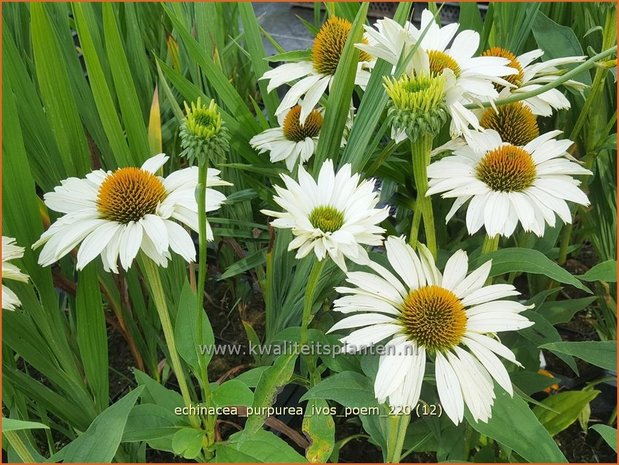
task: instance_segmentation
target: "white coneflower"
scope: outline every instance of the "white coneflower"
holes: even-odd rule
[[[406,21],[404,25],[401,25],[392,19],[388,18],[384,18],[375,22],[375,29],[368,25],[364,25],[366,43],[359,43],[354,45],[359,49],[365,52],[372,57],[383,59],[393,65],[393,72],[401,57],[406,57],[410,52],[416,43],[415,28],[410,22]],[[422,48],[418,48],[413,57],[406,70],[407,74],[412,74],[415,67],[419,64],[417,60],[424,60]]]
[[[439,399],[447,416],[456,424],[462,422],[465,404],[476,421],[486,422],[491,416],[491,409],[495,398],[493,379],[511,395],[513,391],[508,372],[497,355],[517,364],[514,354],[496,338],[495,333],[522,329],[534,324],[519,313],[529,308],[517,302],[503,299],[519,294],[513,286],[506,284],[484,285],[491,269],[491,262],[487,262],[468,275],[468,258],[466,252],[459,250],[448,259],[443,275],[436,267],[431,254],[425,246],[419,245],[419,255],[401,238],[391,236],[385,242],[387,258],[395,274],[379,264],[371,262],[370,266],[374,272],[348,272],[347,281],[353,287],[338,287],[336,291],[346,295],[335,301],[335,310],[349,315],[331,327],[330,332],[343,329],[356,328],[342,340],[349,352],[374,345],[386,339],[385,353],[381,356],[374,386],[375,395],[380,403],[387,401],[391,406],[414,408],[418,402],[428,358],[433,360]]]
[[[435,22],[433,14],[427,9],[422,12],[421,24],[419,29],[407,21],[403,27],[394,22],[377,24],[377,31],[366,33],[373,43],[368,46],[357,44],[358,48],[375,54],[395,65],[401,56],[417,44],[418,49],[408,70],[408,75],[428,76],[452,75],[446,81],[444,92],[444,99],[452,119],[450,131],[453,137],[468,132],[470,127],[477,130],[481,129],[476,114],[465,107],[466,104],[496,99],[499,95],[494,84],[506,83],[504,77],[516,74],[517,70],[509,66],[509,60],[503,57],[483,56],[475,56],[480,40],[479,34],[471,30],[465,30],[456,34],[460,24],[456,23],[441,27]],[[403,137],[400,132],[395,138],[400,141]],[[390,45],[392,50],[388,52]]]
[[[22,282],[27,282],[29,278],[15,265],[8,262],[23,257],[24,252],[24,248],[16,245],[14,238],[2,236],[2,282],[6,279]],[[22,305],[16,294],[2,283],[2,309],[13,310]]]
[[[279,127],[268,129],[250,139],[251,146],[260,153],[269,152],[270,156],[270,161],[274,163],[284,161],[289,172],[299,163],[303,164],[309,160],[315,152],[320,132],[323,122],[322,112],[314,109],[308,116],[304,124],[300,124],[300,117],[301,107],[298,105],[291,108],[287,113],[278,115]]]
[[[511,94],[523,93],[535,90],[559,78],[565,71],[560,66],[579,63],[585,60],[586,56],[577,56],[563,57],[542,62],[532,63],[544,54],[543,50],[537,49],[523,54],[517,57],[510,51],[500,47],[492,47],[482,54],[487,57],[503,57],[510,61],[509,66],[518,70],[517,74],[504,77],[509,84],[502,89],[500,96],[505,98]],[[528,106],[536,116],[551,116],[554,109],[570,109],[570,101],[557,89],[552,89],[522,101]],[[569,80],[562,85],[581,91],[587,86],[577,81]]]
[[[269,79],[268,92],[282,85],[298,80],[288,91],[277,109],[276,114],[282,113],[300,103],[301,108],[300,120],[303,125],[307,118],[331,84],[345,46],[346,41],[352,29],[352,24],[347,20],[335,17],[331,17],[325,22],[315,38],[312,50],[312,61],[304,61],[284,64],[265,73],[261,79]],[[360,53],[356,76],[355,83],[365,89],[371,73],[367,69],[372,58],[364,53]]]
[[[158,154],[147,160],[141,168],[129,167],[107,172],[99,170],[90,173],[83,179],[69,178],[51,192],[44,195],[45,203],[50,209],[64,214],[41,237],[32,247],[37,248],[44,245],[39,257],[39,264],[47,266],[57,261],[80,244],[77,256],[77,269],[81,269],[100,254],[106,271],[118,272],[117,263],[119,258],[123,269],[128,270],[140,249],[160,266],[166,266],[170,255],[169,249],[180,255],[187,261],[195,261],[195,248],[190,235],[177,221],[198,232],[198,215],[195,194],[199,168],[193,167],[179,170],[164,178],[155,174],[169,158],[164,154]],[[226,197],[214,189],[207,189],[207,211],[217,210]],[[219,170],[209,169],[207,185],[211,187],[231,184],[219,179]],[[208,236],[212,241],[212,231],[208,225]]]
[[[316,109],[311,112],[303,125],[300,121],[301,105],[296,105],[286,113],[281,113],[278,117],[279,127],[271,128],[259,133],[250,140],[250,145],[260,153],[269,152],[270,161],[274,163],[284,161],[288,170],[292,172],[298,163],[305,164],[313,155],[317,147],[320,133],[323,123],[323,109]],[[348,134],[352,126],[354,108],[351,109],[342,138],[341,147],[345,145]]]
[[[443,198],[456,198],[455,202],[447,217],[447,222],[460,207],[470,200],[467,210],[466,221],[469,233],[474,234],[484,225],[488,236],[511,236],[520,221],[525,231],[532,231],[539,236],[543,236],[546,223],[553,228],[556,214],[566,223],[571,223],[571,214],[567,201],[589,206],[588,198],[578,187],[580,183],[572,175],[589,175],[590,171],[567,159],[566,150],[572,145],[572,141],[554,139],[562,131],[554,131],[541,135],[522,147],[504,142],[495,130],[484,130],[483,132],[473,133],[467,137],[467,144],[455,150],[454,154],[431,164],[428,169],[429,185],[428,195],[442,193]]]
[[[378,226],[388,215],[388,208],[376,208],[379,198],[378,193],[374,191],[374,180],[360,180],[359,174],[351,174],[351,164],[346,164],[335,174],[332,160],[326,160],[319,173],[317,182],[299,165],[298,182],[286,175],[281,175],[287,189],[275,185],[276,194],[274,201],[283,208],[283,212],[263,210],[264,214],[278,218],[271,222],[274,227],[290,229],[295,237],[289,246],[289,250],[298,250],[295,258],[303,258],[313,251],[320,262],[328,255],[341,269],[346,270],[345,257],[357,263],[367,262],[368,258],[363,245],[377,246],[381,244],[384,229]]]

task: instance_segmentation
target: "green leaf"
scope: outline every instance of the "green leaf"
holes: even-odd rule
[[[557,354],[562,354],[574,356],[594,365],[609,370],[617,371],[617,341],[584,341],[580,342],[554,342],[542,345],[541,348],[547,349]]]
[[[159,405],[147,403],[147,404],[135,405],[129,414],[123,435],[122,442],[135,442],[148,441],[172,435],[178,430],[180,426],[188,424],[185,417],[177,415],[172,411]]]
[[[123,44],[118,26],[115,12],[111,3],[102,4],[103,12],[103,28],[105,39],[105,46],[119,106],[123,119],[129,146],[137,160],[144,160],[154,154],[149,147],[148,135],[142,112],[139,104],[139,100],[133,77],[125,51],[127,47]]]
[[[593,267],[585,273],[583,275],[579,275],[578,278],[582,280],[591,282],[596,281],[617,282],[617,260],[608,260],[598,264]]]
[[[269,62],[292,62],[311,61],[311,48],[306,50],[299,50],[289,51],[269,56],[265,60]]]
[[[245,43],[248,50],[250,59],[253,66],[253,71],[257,79],[261,78],[270,68],[265,60],[265,51],[260,33],[258,20],[251,3],[238,3],[239,14],[243,25]],[[267,80],[258,80],[258,86],[260,90],[260,94],[270,120],[274,124],[278,122],[274,115],[279,103],[277,92],[267,93]]]
[[[321,129],[313,165],[316,174],[327,157],[333,157],[339,153],[343,133],[350,109],[360,51],[353,45],[361,41],[363,30],[363,26],[370,3],[365,2],[359,9],[341,56],[335,73],[326,106],[324,121]]]
[[[549,301],[545,302],[536,309],[537,312],[543,315],[551,324],[566,323],[570,321],[575,313],[585,308],[597,300],[596,296],[582,298],[556,301]]]
[[[333,400],[346,407],[374,407],[378,405],[374,395],[373,386],[371,380],[362,374],[350,371],[345,371],[331,376],[324,379],[306,392],[302,397],[301,401],[313,399],[322,399]]]
[[[36,422],[26,421],[10,418],[2,417],[2,433],[10,432],[15,431],[21,430],[40,429],[49,429],[49,426]]]
[[[142,395],[142,401],[148,403],[156,404],[170,411],[174,411],[176,407],[182,407],[184,404],[182,397],[178,392],[168,389],[153,379],[145,373],[141,372],[140,370],[134,369],[134,375],[139,386],[144,386],[144,391]]]
[[[264,264],[266,260],[265,252],[263,249],[259,249],[244,258],[230,265],[218,280],[222,281],[246,272]]]
[[[138,387],[98,415],[86,431],[62,449],[64,463],[72,463],[111,462],[116,454],[122,438],[129,414],[139,396],[144,388]]]
[[[260,127],[255,120],[244,101],[227,77],[206,52],[194,38],[184,25],[182,21],[168,4],[163,4],[164,9],[182,40],[187,50],[189,56],[202,70],[206,78],[213,87],[214,92],[223,103],[228,110],[241,124],[245,126],[246,130],[254,134],[260,131]]]
[[[559,393],[549,397],[541,403],[553,410],[554,412],[539,406],[533,407],[533,412],[552,437],[568,427],[577,420],[580,413],[600,392],[596,390],[584,390],[582,391],[571,391]]]
[[[96,105],[100,115],[102,124],[117,162],[118,166],[139,166],[145,158],[145,154],[132,153],[127,144],[124,131],[119,119],[112,95],[104,71],[100,56],[94,42],[93,33],[97,28],[90,21],[92,17],[92,5],[75,3],[72,6],[77,30]]]
[[[492,259],[492,268],[490,274],[491,277],[497,276],[512,272],[519,272],[537,274],[542,274],[558,282],[571,285],[590,294],[591,291],[567,271],[551,260],[544,254],[534,249],[516,248],[505,248],[485,255],[477,259],[477,264],[480,265],[490,259]]]
[[[257,432],[263,424],[266,418],[266,412],[262,413],[265,408],[273,405],[275,401],[279,389],[288,383],[293,374],[295,365],[297,358],[297,354],[293,353],[291,354],[285,354],[277,358],[272,366],[265,370],[261,377],[255,390],[252,407],[261,413],[249,416],[246,422],[245,431],[251,434]]]
[[[202,447],[202,443],[205,433],[199,430],[191,428],[182,428],[173,435],[172,442],[172,446],[174,453],[188,459],[194,459],[199,455]]]
[[[492,411],[492,416],[487,423],[475,422],[468,412],[465,413],[468,423],[478,432],[495,440],[503,446],[514,451],[528,462],[556,462],[567,463],[566,459],[552,438],[525,402],[515,394],[513,398],[500,387],[495,386],[496,399]]]
[[[63,57],[59,39],[54,30],[49,11],[49,6],[41,3],[31,5],[31,26],[34,63],[42,99],[44,103],[46,115],[56,137],[61,157],[59,161],[63,165],[66,175],[71,176],[82,175],[89,171],[90,163],[90,155],[87,141],[78,109],[78,103],[74,96],[67,68]]]
[[[289,445],[285,441],[269,431],[259,430],[251,434],[245,430],[232,435],[226,443],[217,443],[216,447],[217,453],[217,462],[221,463],[226,462],[236,462],[240,459],[242,462],[265,463],[307,463],[306,459],[298,453]]]
[[[258,366],[260,367],[253,368],[247,371],[242,373],[234,378],[234,379],[242,382],[249,387],[256,387],[263,373],[271,367],[265,366]]]
[[[87,379],[99,412],[104,410],[109,404],[108,356],[107,324],[105,318],[95,263],[89,263],[78,275],[78,282],[76,298],[76,316],[77,340],[81,358],[85,373]]]
[[[536,347],[541,347],[543,344],[559,342],[561,341],[561,336],[555,327],[539,313],[534,310],[527,310],[521,314],[534,322],[533,326],[524,329],[520,331],[521,335],[535,344]],[[570,355],[564,354],[556,354],[562,360],[578,375],[578,368],[574,360]]]
[[[310,445],[306,450],[306,457],[310,463],[326,463],[334,448],[335,442],[335,424],[333,418],[329,413],[329,405],[325,400],[319,399],[310,399],[307,404],[303,421],[302,426],[303,433],[307,436],[310,441]]]
[[[617,453],[617,429],[606,425],[601,424],[597,424],[589,427],[599,433],[608,445]]]
[[[379,124],[388,101],[388,97],[385,91],[383,83],[383,76],[391,75],[393,66],[380,58],[372,71],[371,76],[355,117],[351,131],[339,165],[351,162],[354,172],[362,170],[372,157],[372,150],[367,150],[371,145],[372,138],[381,138],[375,135],[375,131]],[[400,2],[393,19],[402,26],[408,18],[413,4],[412,2]],[[398,66],[394,74],[398,78],[402,73],[404,66]]]
[[[538,11],[532,26],[532,31],[539,48],[544,50],[544,60],[570,56],[580,56],[584,55],[582,47],[578,38],[571,27],[559,25],[540,11]],[[591,86],[591,77],[589,72],[585,72],[576,77],[577,80]]]
[[[200,346],[205,346],[209,347],[213,346],[215,340],[212,328],[207,313],[203,312],[202,325],[202,334],[204,339],[201,341],[197,341],[197,329],[196,296],[187,280],[185,282],[179,298],[178,309],[174,329],[178,353],[189,366],[197,373],[199,368],[199,357],[202,357],[205,364],[209,363],[212,357],[212,351],[206,350],[204,354],[200,354]]]
[[[483,27],[483,23],[480,10],[477,2],[463,2],[459,4],[459,17],[458,21],[460,24],[460,30],[465,30],[470,29],[481,33]]]
[[[236,379],[231,379],[215,387],[212,392],[213,400],[215,406],[224,407],[252,406],[254,396],[253,393],[245,383]]]
[[[510,376],[514,385],[521,389],[524,394],[531,395],[544,390],[553,384],[559,382],[557,378],[545,376],[535,371],[518,370],[510,374]]]

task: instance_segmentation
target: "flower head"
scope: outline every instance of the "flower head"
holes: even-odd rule
[[[571,215],[567,201],[583,205],[589,205],[587,197],[578,187],[580,183],[572,175],[586,175],[592,172],[567,159],[566,150],[572,145],[572,141],[554,139],[561,131],[554,131],[541,135],[523,146],[519,146],[504,142],[495,130],[486,130],[467,136],[467,144],[456,149],[453,156],[448,156],[428,166],[429,188],[427,195],[442,193],[443,198],[456,198],[455,202],[447,217],[447,222],[460,207],[469,201],[466,218],[468,232],[473,235],[484,225],[488,236],[501,235],[511,237],[519,221],[525,231],[532,231],[540,237],[544,234],[545,224],[554,227],[556,214],[566,223],[571,223]]]
[[[500,57],[510,60],[509,66],[516,69],[519,73],[509,76],[505,76],[506,85],[497,85],[501,97],[506,97],[510,95],[532,91],[557,79],[564,71],[561,66],[582,62],[587,57],[581,56],[574,56],[558,58],[536,63],[533,63],[545,53],[539,49],[533,50],[516,57],[513,53],[500,47],[493,47],[483,53],[483,57]],[[523,104],[530,108],[534,115],[547,116],[552,115],[553,110],[570,109],[570,101],[556,88],[523,100]],[[564,85],[579,91],[583,90],[586,86],[578,81],[568,80]]]
[[[292,172],[299,162],[303,164],[309,160],[315,152],[323,122],[323,109],[316,109],[311,112],[303,124],[300,119],[301,105],[296,105],[286,113],[281,113],[278,117],[279,127],[270,128],[255,136],[250,141],[251,146],[260,153],[269,152],[271,162],[285,161],[288,171]],[[353,121],[354,108],[351,108],[342,137],[341,146],[344,146]]]
[[[381,245],[384,229],[378,226],[388,215],[388,208],[376,208],[379,198],[374,189],[374,181],[360,181],[359,174],[351,175],[351,164],[346,164],[336,174],[332,160],[328,160],[322,165],[317,182],[299,165],[298,182],[286,175],[281,175],[287,189],[275,185],[276,194],[274,201],[283,208],[283,212],[263,210],[264,214],[278,218],[271,223],[274,227],[291,229],[295,239],[289,244],[289,250],[298,250],[295,258],[303,258],[313,251],[318,259],[323,260],[328,254],[341,269],[346,270],[345,257],[358,263],[367,261],[367,253],[362,245]]]
[[[343,296],[335,301],[335,310],[348,315],[333,326],[329,331],[356,328],[342,340],[349,352],[368,347],[387,339],[385,354],[380,357],[374,388],[376,398],[393,406],[414,408],[418,402],[428,358],[433,360],[438,394],[445,413],[456,425],[462,421],[465,403],[476,421],[488,422],[495,397],[493,379],[511,395],[514,391],[508,374],[498,355],[518,365],[515,355],[495,337],[495,333],[522,329],[534,324],[519,313],[529,308],[515,301],[504,299],[519,294],[513,286],[506,284],[484,285],[490,273],[491,261],[468,274],[468,258],[466,252],[459,250],[448,260],[443,273],[438,270],[428,249],[420,244],[419,255],[401,238],[390,236],[384,243],[391,271],[375,262],[368,263],[373,272],[347,272],[347,282],[352,286],[335,288]]]
[[[471,30],[464,30],[458,33],[459,24],[455,23],[442,27],[437,24],[432,13],[428,9],[422,12],[421,24],[419,29],[408,21],[402,26],[393,21],[377,22],[377,29],[365,32],[369,40],[369,45],[357,44],[357,47],[386,60],[395,66],[403,55],[408,54],[413,47],[418,46],[406,73],[410,75],[424,76],[429,75],[436,77],[443,74],[453,76],[445,82],[444,101],[452,120],[450,130],[453,138],[469,131],[471,127],[476,130],[481,129],[476,114],[464,106],[467,104],[496,99],[498,94],[495,84],[506,83],[504,77],[516,74],[517,70],[509,66],[509,60],[503,57],[475,56],[480,40],[479,34]],[[397,142],[404,138],[401,132],[393,135]]]
[[[331,84],[342,55],[344,47],[352,28],[352,24],[347,20],[335,17],[331,17],[325,22],[315,38],[310,61],[303,61],[283,64],[265,73],[261,79],[269,79],[267,90],[270,92],[279,86],[297,81],[287,92],[276,111],[278,115],[297,105],[301,105],[300,119],[301,125],[305,122]],[[370,75],[368,69],[371,57],[365,53],[360,53],[355,83],[363,88],[367,85]]]
[[[24,252],[24,248],[16,245],[14,238],[2,236],[2,280],[7,279],[22,282],[27,282],[29,278],[16,266],[8,261],[23,257]],[[22,304],[17,296],[13,291],[3,284],[2,287],[2,309],[14,310]]]
[[[250,141],[251,146],[261,153],[269,151],[271,162],[285,161],[288,170],[292,171],[299,161],[305,164],[311,157],[315,151],[323,121],[322,113],[318,110],[312,110],[304,124],[300,122],[301,107],[298,105],[293,107],[285,114],[279,114],[280,126],[275,128],[271,128],[253,137]]]
[[[208,107],[203,104],[199,97],[196,102],[192,102],[190,107],[185,101],[186,118],[183,121],[180,132],[182,151],[180,155],[187,158],[192,162],[209,159],[216,164],[223,162],[229,149],[229,135],[227,129],[224,125],[217,105],[214,100],[211,100]]]
[[[519,146],[524,146],[540,135],[536,117],[529,107],[520,102],[516,102],[511,104],[500,106],[497,108],[489,108],[484,111],[480,119],[480,127],[487,129],[492,129],[498,132],[504,142]]]
[[[187,261],[195,261],[195,249],[191,236],[177,221],[198,232],[198,210],[195,194],[198,179],[198,167],[191,167],[177,171],[164,178],[155,174],[169,158],[164,154],[159,154],[147,160],[140,168],[128,167],[110,171],[97,170],[90,173],[84,178],[69,178],[44,197],[45,203],[50,209],[64,214],[41,237],[32,247],[43,246],[38,263],[45,267],[59,260],[79,245],[76,268],[80,270],[100,254],[106,271],[118,272],[118,258],[123,269],[128,269],[140,250],[158,264],[165,267],[170,256],[169,248]],[[207,189],[207,211],[217,210],[225,199],[224,195],[214,189]],[[208,169],[207,187],[231,185],[220,179],[218,170]],[[209,240],[213,238],[211,229],[207,223],[207,232]]]
[[[404,132],[413,141],[423,134],[428,134],[435,136],[440,130],[447,119],[447,106],[445,102],[445,85],[447,78],[445,72],[438,75],[424,75],[408,76],[404,75],[398,79],[385,78],[385,87],[391,103],[389,110],[389,115],[392,119],[393,130],[399,133]]]

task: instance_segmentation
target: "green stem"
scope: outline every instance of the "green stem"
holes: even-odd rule
[[[409,237],[409,243],[413,248],[417,248],[419,230],[421,221],[421,212],[420,205],[416,200],[413,214],[413,218],[411,224],[411,231]]]
[[[386,463],[399,463],[401,459],[402,450],[406,433],[410,419],[410,415],[389,415],[388,419],[387,442],[387,448],[385,460]]]
[[[423,219],[426,244],[436,260],[437,256],[437,246],[436,241],[433,210],[431,198],[426,196],[428,185],[427,168],[430,161],[433,138],[430,134],[424,134],[411,143],[411,152],[414,178],[417,191],[416,206],[419,210]],[[411,230],[411,236],[416,233],[415,222],[415,218],[413,218],[413,224]],[[417,239],[412,237],[408,239],[413,247],[416,245]]]
[[[593,67],[598,62],[617,52],[617,45],[610,48],[592,57],[553,81],[542,86],[534,90],[527,92],[513,94],[505,98],[496,100],[494,104],[498,106],[510,104],[536,96],[555,88],[585,71]],[[485,102],[480,104],[468,104],[464,106],[469,109],[486,108],[491,106],[491,102]]]
[[[481,252],[481,256],[483,257],[488,254],[498,250],[500,235],[498,234],[492,237],[485,235],[484,241],[482,245]],[[492,285],[492,278],[490,277],[486,280],[485,285]]]
[[[191,404],[191,399],[183,368],[177,351],[172,323],[170,317],[158,267],[150,258],[143,256],[141,259],[141,265],[150,286],[154,304],[160,320],[169,354],[172,367],[175,373],[185,405],[189,407]],[[190,420],[193,426],[199,428],[199,421],[195,416],[189,416]]]
[[[203,302],[206,284],[207,266],[207,233],[206,202],[206,190],[208,167],[208,161],[201,161],[199,165],[198,174],[198,180],[196,191],[198,211],[198,223],[199,245],[197,293],[196,297],[197,327],[197,348],[203,343],[204,336],[203,331],[203,321],[205,317]],[[209,382],[207,365],[204,362],[204,357],[200,354],[198,354],[199,377],[205,403],[208,407],[212,406],[212,395]],[[206,417],[207,432],[206,436],[208,445],[215,443],[215,417],[211,415]]]
[[[573,223],[568,223],[570,224],[565,225],[561,235],[558,263],[562,265],[566,263],[568,253],[569,245],[571,241],[571,235],[573,227]]]
[[[300,337],[300,343],[302,346],[307,344],[309,339],[308,332],[309,325],[312,319],[312,308],[315,294],[316,286],[322,273],[326,260],[314,261],[307,284],[305,295],[301,328]]]
[[[484,241],[482,245],[481,254],[483,256],[498,250],[500,236],[498,234],[492,237],[485,235]]]

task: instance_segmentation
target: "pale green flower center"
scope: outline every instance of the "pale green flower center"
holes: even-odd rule
[[[342,212],[331,206],[318,206],[313,209],[309,216],[309,220],[312,226],[324,232],[334,232],[340,229],[344,223],[344,215]]]

